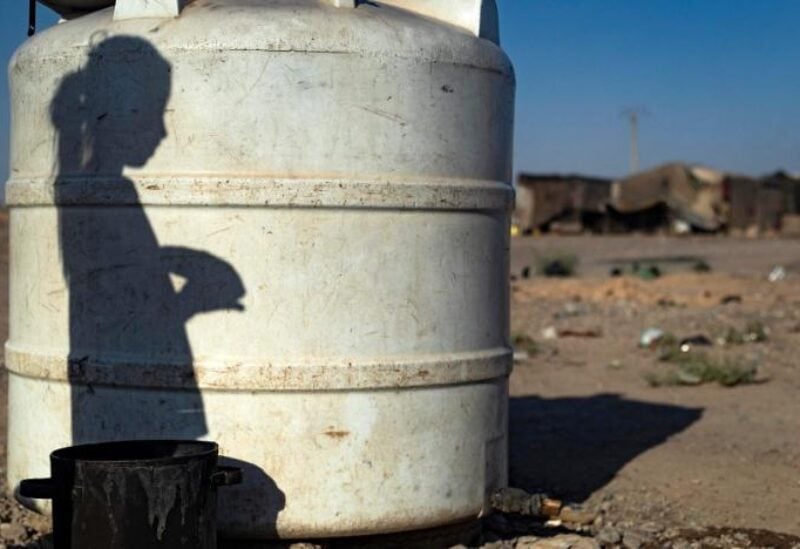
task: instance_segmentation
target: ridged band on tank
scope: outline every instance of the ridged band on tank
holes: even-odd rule
[[[454,179],[411,180],[384,179],[362,180],[331,178],[272,178],[239,176],[230,177],[132,177],[135,195],[119,185],[118,179],[97,177],[59,178],[59,206],[117,206],[121,205],[210,206],[345,208],[477,210],[508,210],[514,202],[514,189],[506,183],[494,181]],[[7,205],[12,206],[51,206],[55,204],[55,182],[49,178],[34,178],[26,179],[17,177],[9,180],[7,187]]]
[[[512,350],[505,347],[464,352],[382,357],[373,361],[366,359],[349,360],[336,358],[322,358],[277,364],[249,359],[198,359],[192,364],[184,364],[95,359],[88,357],[69,361],[62,355],[48,355],[16,348],[11,344],[6,344],[5,354],[8,371],[32,378],[83,384],[129,387],[180,388],[199,388],[207,390],[278,391],[297,391],[405,388],[478,382],[508,375],[511,369]]]

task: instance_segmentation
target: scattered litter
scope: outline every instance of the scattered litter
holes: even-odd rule
[[[668,305],[674,302],[676,307],[683,308],[687,307],[703,309],[718,307],[722,296],[734,294],[742,296],[745,305],[764,300],[764,290],[753,289],[752,280],[724,275],[710,275],[713,279],[699,281],[699,275],[692,273],[677,273],[654,280],[643,280],[637,277],[625,276],[615,278],[601,277],[591,277],[555,280],[541,284],[528,284],[519,290],[517,297],[521,302],[534,303],[541,301],[553,301],[557,299],[578,299],[593,311],[609,303],[617,304],[621,301],[650,306],[661,300],[663,304]],[[705,288],[711,289],[708,293],[704,292]]]
[[[553,340],[558,339],[559,335],[557,329],[553,326],[548,326],[542,330],[542,338],[546,340]]]
[[[557,336],[561,338],[573,337],[580,338],[597,338],[602,337],[603,333],[599,328],[591,329],[575,329],[565,328],[557,331]]]
[[[656,265],[643,265],[635,269],[635,275],[644,280],[653,280],[661,277],[662,275],[661,269]]]
[[[743,300],[741,295],[735,294],[730,294],[723,296],[720,300],[720,305],[737,304],[741,304]]]
[[[777,282],[785,280],[787,276],[787,271],[783,266],[779,265],[773,268],[770,272],[767,279],[771,282]]]
[[[713,341],[704,335],[700,334],[700,335],[691,336],[680,340],[679,345],[681,352],[689,352],[693,347],[700,346],[713,346]]]
[[[556,319],[571,318],[581,316],[587,313],[586,307],[581,304],[572,301],[567,303],[561,311],[556,312],[554,316]]]
[[[564,505],[559,513],[558,518],[564,522],[576,525],[588,525],[593,523],[597,517],[599,513],[587,510],[578,505]]]
[[[661,341],[665,337],[666,333],[662,330],[658,328],[649,328],[644,330],[640,337],[639,346],[645,348],[652,348]]]
[[[507,487],[499,490],[492,494],[490,503],[494,509],[503,513],[508,513],[552,519],[558,517],[563,505],[561,501],[550,498],[545,494],[532,494],[522,489],[511,487]]]
[[[730,345],[741,345],[751,343],[760,343],[769,340],[767,329],[762,322],[755,321],[747,324],[744,330],[740,331],[730,326],[717,341],[721,346]]]
[[[712,270],[710,265],[706,261],[702,260],[698,260],[693,264],[692,268],[693,272],[698,273],[708,273]]]
[[[561,338],[599,338],[603,336],[603,331],[599,328],[563,328],[559,329],[554,326],[548,326],[542,330],[541,335],[543,339],[549,340],[553,340]]]
[[[684,220],[680,219],[673,220],[672,229],[675,235],[687,235],[692,233],[692,228],[690,224]]]
[[[540,512],[543,516],[552,517],[558,517],[563,507],[563,503],[559,500],[551,498],[546,495],[542,495],[541,499]]]
[[[538,354],[540,350],[538,343],[530,336],[524,333],[520,333],[512,336],[511,341],[514,351],[514,361],[521,361],[528,360],[529,358]]]
[[[576,256],[568,254],[557,254],[555,255],[539,257],[537,261],[537,266],[539,274],[546,277],[571,277],[575,275],[577,270],[578,260]]]
[[[613,359],[615,360],[610,361],[608,365],[609,368],[614,369],[620,369],[624,366],[623,365],[621,361],[617,359]]]
[[[553,261],[545,266],[542,270],[542,275],[549,277],[566,277],[574,275],[573,268],[560,261]]]
[[[494,509],[503,513],[511,513],[524,515],[528,515],[539,512],[540,499],[534,499],[533,495],[521,489],[512,487],[507,487],[499,490],[491,495],[491,504]]]

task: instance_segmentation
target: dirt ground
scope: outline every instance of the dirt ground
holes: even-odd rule
[[[538,523],[515,524],[519,517],[497,517],[493,535],[484,536],[485,547],[686,547],[800,547],[800,494],[800,365],[795,358],[800,347],[800,241],[717,238],[630,237],[526,237],[512,240],[512,333],[519,351],[511,381],[510,441],[510,479],[513,486],[580,504],[597,518],[590,525],[567,532],[557,521],[549,529]],[[660,359],[659,350],[639,347],[641,332],[652,327],[674,335],[676,339],[703,335],[712,344],[692,348],[720,364],[744,365],[756,371],[751,383],[725,387],[716,383],[654,386],[647,380],[664,377],[677,366]],[[0,547],[46,547],[48,543],[32,541],[47,524],[0,499]],[[553,256],[577,257],[577,277],[547,278],[535,275],[539,264]],[[0,286],[7,287],[7,223],[0,213]],[[747,333],[747,326],[758,326],[765,341],[720,342],[728,333]],[[5,340],[7,329],[7,291],[0,292],[0,336]],[[663,276],[647,279],[628,271],[655,266]],[[784,266],[784,279],[772,282],[766,278],[776,265]],[[5,389],[2,383],[0,421],[5,424]],[[609,276],[616,267],[623,276]]]
[[[742,240],[714,237],[683,239],[651,237],[550,237],[513,240],[512,334],[530,336],[538,349],[530,359],[517,362],[511,381],[511,485],[605,508],[615,521],[648,521],[680,527],[719,526],[754,528],[800,535],[800,365],[796,359],[800,344],[800,241],[786,240]],[[682,337],[703,335],[714,341],[731,328],[740,329],[761,322],[768,341],[704,348],[703,352],[725,359],[742,361],[758,368],[757,383],[725,388],[717,384],[651,387],[646,378],[672,367],[659,360],[657,352],[637,346],[641,333],[652,326]],[[521,278],[523,269],[559,255],[578,257],[577,278]],[[634,276],[610,277],[611,268],[653,264],[654,257],[665,276],[650,281]],[[767,276],[777,264],[785,267],[786,279],[770,283]],[[552,337],[554,332],[595,333],[598,337]],[[711,272],[692,272],[701,260]]]

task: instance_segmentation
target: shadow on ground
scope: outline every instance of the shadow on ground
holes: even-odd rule
[[[512,398],[510,406],[510,485],[532,492],[543,492],[568,501],[581,502],[608,483],[628,462],[690,426],[702,416],[702,409],[624,399],[616,394],[601,394],[592,396],[549,399],[534,397]]]
[[[661,444],[672,436],[684,430],[701,418],[703,409],[625,399],[616,394],[602,394],[589,397],[556,398],[522,397],[512,399],[510,405],[510,485],[532,492],[543,492],[568,501],[580,502],[605,485],[629,462],[646,451]],[[222,542],[219,548],[254,549],[288,547],[286,542],[268,543]],[[526,519],[523,530],[513,535],[530,534],[536,525]],[[406,538],[398,545],[382,542],[379,547],[409,547],[410,538]],[[363,538],[357,546],[372,547],[375,539]],[[25,546],[29,548],[49,548],[48,542]],[[457,526],[462,534],[476,535],[462,526]],[[352,537],[342,547],[355,545]],[[429,545],[433,540],[428,536],[424,536]]]

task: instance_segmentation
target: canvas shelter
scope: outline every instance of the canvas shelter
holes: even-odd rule
[[[677,163],[671,163],[617,180],[611,184],[610,205],[614,211],[623,214],[629,214],[656,209],[660,206],[666,207],[672,219],[684,221],[694,228],[706,231],[716,231],[724,225],[726,207],[724,202],[723,183],[725,177],[722,172],[702,167],[693,167]]]
[[[580,225],[591,224],[594,220],[604,217],[610,194],[610,180],[606,179],[579,175],[527,174],[519,174],[517,182],[517,195],[515,217],[523,232],[530,232],[534,230],[547,230],[550,224],[557,221],[573,222]]]

